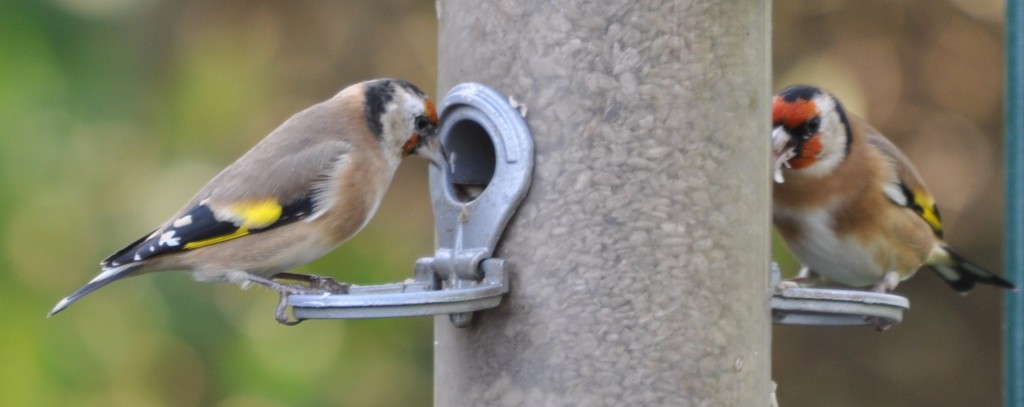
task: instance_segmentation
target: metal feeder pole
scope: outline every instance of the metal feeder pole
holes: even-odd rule
[[[1008,279],[1019,285],[1024,281],[1024,26],[1024,2],[1017,0],[1008,0],[1006,6],[1006,45],[1005,148],[1006,159],[1005,259],[1004,268]],[[1024,406],[1024,292],[1019,290],[1005,294],[1005,406]]]
[[[462,82],[481,82],[521,102],[536,144],[533,187],[510,223],[495,253],[508,261],[511,290],[498,308],[477,312],[468,328],[455,328],[446,315],[435,321],[435,406],[675,405],[680,406],[764,406],[769,404],[771,318],[769,304],[770,212],[770,1],[490,1],[440,0],[437,4],[440,22],[439,94]]]

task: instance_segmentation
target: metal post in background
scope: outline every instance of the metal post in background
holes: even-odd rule
[[[481,82],[522,102],[536,145],[533,186],[495,252],[511,266],[511,291],[499,308],[478,313],[469,328],[454,328],[447,317],[438,317],[435,327],[435,406],[585,405],[767,405],[769,400],[770,328],[768,269],[770,250],[769,127],[770,79],[770,2],[724,1],[601,2],[529,0],[484,2],[439,0],[440,25],[439,95],[461,82]]]
[[[1024,278],[1024,110],[1024,34],[1024,4],[1019,0],[1007,0],[1006,24],[1006,59],[1005,130],[1006,190],[1005,223],[1005,272],[1009,280],[1020,285]],[[1024,304],[1023,291],[1018,291],[1006,293],[1005,302],[1005,364],[1005,400],[1007,406],[1024,406]]]

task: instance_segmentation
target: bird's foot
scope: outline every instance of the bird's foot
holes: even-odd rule
[[[892,291],[897,287],[901,280],[900,275],[895,271],[889,271],[883,275],[881,281],[872,287],[870,291],[872,292],[885,294]],[[880,332],[888,329],[894,324],[890,321],[879,317],[866,317],[866,322],[870,325],[872,325]]]
[[[778,283],[775,288],[778,293],[787,289],[805,287],[807,284],[803,281],[798,281],[799,279],[787,279],[789,280],[784,280]]]
[[[332,294],[348,294],[351,284],[337,281],[332,278],[324,276],[312,274],[282,273],[277,273],[270,278],[283,280],[298,281],[307,283],[309,288],[319,291],[318,294],[325,292]]]
[[[338,282],[328,277],[287,273],[276,274],[272,278],[307,282],[309,286],[298,284],[285,284],[250,273],[247,277],[248,281],[271,289],[279,293],[279,300],[274,319],[281,324],[290,326],[296,325],[304,320],[300,319],[290,319],[286,312],[288,296],[298,294],[312,295],[347,293],[349,284]]]
[[[777,292],[792,288],[802,288],[815,286],[819,284],[822,280],[816,277],[797,277],[790,279],[784,280],[778,283],[775,288]]]
[[[780,292],[786,289],[795,288],[802,288],[816,286],[824,282],[823,278],[808,267],[805,266],[801,268],[796,277],[789,279],[783,280],[777,284],[775,288],[776,292]]]
[[[872,292],[881,293],[885,294],[885,293],[893,291],[899,284],[901,279],[899,274],[895,271],[889,271],[883,275],[881,281],[872,287],[871,290]]]

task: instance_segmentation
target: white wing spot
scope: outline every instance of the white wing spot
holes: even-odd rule
[[[141,256],[137,253],[136,253],[133,259],[135,261],[141,261]]]
[[[176,228],[180,228],[192,224],[192,217],[191,215],[187,215],[174,221],[172,225]]]
[[[907,198],[898,183],[887,183],[883,186],[883,190],[886,196],[892,201],[898,205],[903,206],[908,206]]]
[[[91,283],[107,279],[112,277],[122,272],[122,271],[129,266],[127,265],[123,266],[110,268],[104,268],[102,272],[88,283]]]
[[[180,238],[173,237],[177,232],[172,230],[164,233],[160,236],[158,244],[161,245],[172,246],[179,246],[180,242]]]

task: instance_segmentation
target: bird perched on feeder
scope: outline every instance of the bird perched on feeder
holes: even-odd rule
[[[786,243],[804,267],[797,279],[789,283],[806,283],[816,276],[847,285],[861,287],[869,286],[876,292],[889,292],[923,266],[931,268],[955,290],[964,294],[980,282],[1014,290],[1014,284],[973,263],[951,250],[943,240],[943,230],[938,208],[914,167],[899,149],[862,119],[847,112],[834,96],[818,88],[807,86],[793,86],[782,91],[772,99],[772,136],[774,173],[773,202],[773,222]]]
[[[238,283],[244,287],[252,283],[269,287],[282,295],[276,317],[279,322],[291,324],[283,312],[287,294],[345,290],[346,286],[324,277],[284,273],[319,258],[349,239],[368,223],[378,207],[402,159],[414,153],[425,157],[438,167],[447,165],[437,134],[438,120],[434,105],[417,86],[397,79],[376,79],[349,86],[331,98],[295,114],[205,185],[184,207],[153,231],[103,260],[99,275],[58,303],[48,314],[54,315],[85,295],[118,279],[156,271],[189,270],[196,280]],[[274,278],[309,281],[309,286],[279,283]]]

